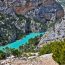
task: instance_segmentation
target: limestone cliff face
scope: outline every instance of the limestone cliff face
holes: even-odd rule
[[[42,1],[44,5],[45,6],[50,5],[56,2],[54,1],[56,0],[42,0]]]
[[[4,45],[6,42],[6,44],[12,42],[16,40],[18,36],[19,35],[23,33],[36,32],[41,32],[46,31],[47,27],[46,29],[47,25],[46,22],[51,20],[52,19],[53,21],[52,17],[55,17],[55,19],[61,19],[64,15],[64,11],[61,5],[54,0],[1,0],[3,1],[0,0],[0,12],[1,13],[3,13],[2,17],[1,14],[0,15],[0,41],[1,39],[0,45]],[[24,17],[19,17],[21,16],[18,17],[15,13],[24,15]],[[31,18],[32,20],[33,21],[30,20],[30,21],[26,19],[30,19]],[[24,18],[22,20],[18,19],[20,18]],[[36,19],[36,21],[33,20]]]
[[[60,18],[64,16],[64,11],[61,5],[57,2],[55,1],[57,0],[2,0],[4,1],[0,1],[0,5],[1,3],[0,8],[0,12],[2,12],[6,14],[10,14],[14,15],[15,11],[17,14],[21,14],[25,15],[29,17],[34,17],[38,19],[43,21],[50,20],[53,16],[53,14],[56,18]]]
[[[55,12],[55,16],[58,18],[60,18],[64,16],[64,11],[61,5],[54,0],[43,0],[43,6],[44,6],[49,9],[49,8],[51,9],[47,11],[50,11],[47,13],[51,13],[54,14]],[[55,11],[52,11],[53,10]]]
[[[32,3],[33,0],[32,1],[28,2],[25,6],[21,7],[23,6],[19,7],[16,7],[15,9],[16,13],[25,15],[26,13],[26,16],[31,17],[35,17],[40,20],[44,21],[49,20],[53,17],[54,14],[55,18],[60,18],[64,16],[64,11],[61,5],[54,0],[41,0],[39,1],[35,0],[34,2],[35,4],[33,5],[33,1]],[[36,4],[35,2],[37,1],[37,2]]]

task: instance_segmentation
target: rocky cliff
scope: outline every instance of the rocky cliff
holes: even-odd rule
[[[0,0],[0,13],[3,13],[1,14],[0,15],[0,36],[1,42],[0,40],[0,45],[7,43],[9,43],[15,41],[18,37],[18,35],[23,33],[38,32],[42,32],[47,30],[47,21],[48,23],[51,19],[51,21],[58,19],[57,20],[62,18],[64,15],[64,11],[61,5],[54,0]]]
[[[64,11],[61,5],[54,0],[40,0],[40,1],[34,0],[34,1],[33,0],[25,4],[27,4],[22,7],[22,6],[15,7],[15,11],[16,11],[16,13],[18,13],[18,14],[23,14],[29,17],[34,17],[42,21],[47,21],[47,20],[51,20],[52,17],[55,16],[55,18],[60,18],[64,16]],[[33,3],[33,2],[35,2]],[[35,4],[34,4],[35,3]]]
[[[64,16],[64,11],[61,5],[57,2],[55,1],[57,0],[1,0],[0,3],[0,12],[2,12],[6,14],[9,14],[14,15],[14,13],[26,15],[29,17],[31,16],[32,17],[37,17],[35,18],[42,20],[40,19],[45,19],[42,21],[46,20],[50,20],[53,15],[57,18],[60,18]]]

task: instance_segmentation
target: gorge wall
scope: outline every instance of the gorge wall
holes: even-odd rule
[[[36,32],[41,32],[46,31],[47,25],[47,21],[48,23],[51,19],[53,22],[53,17],[55,21],[57,19],[62,19],[62,18],[64,15],[64,11],[62,7],[59,3],[54,0],[0,0],[0,14],[1,12],[0,17],[0,40],[1,38],[0,45],[2,45],[3,44],[12,42],[16,40],[18,36],[18,34],[23,34],[23,33],[27,34],[25,33]]]

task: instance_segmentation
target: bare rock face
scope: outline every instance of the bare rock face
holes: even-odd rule
[[[7,0],[9,1],[3,0],[3,2],[0,2],[0,4],[3,4],[1,5],[0,6],[1,6],[0,11],[1,12],[3,12],[9,14],[11,13],[12,15],[14,10],[14,14],[16,11],[17,14],[21,14],[25,15],[29,17],[33,17],[43,21],[50,20],[53,16],[54,14],[55,18],[60,18],[64,16],[64,11],[61,5],[57,2],[55,1],[57,0]],[[5,7],[5,5],[6,5],[6,6]],[[6,7],[7,6],[9,7]]]
[[[60,65],[58,63],[54,61],[51,54],[47,54],[37,57],[33,58],[35,57],[30,57],[30,59],[26,60],[15,59],[14,61],[9,60],[9,61],[5,62],[5,63],[9,64],[11,64],[7,62],[11,61],[9,62],[11,62],[12,65]],[[3,62],[2,60],[1,63]],[[6,64],[2,63],[4,64],[4,65]],[[5,59],[5,61],[6,61],[6,60]]]
[[[29,17],[34,17],[40,20],[47,21],[45,20],[50,20],[51,18],[52,16],[53,18],[53,14],[56,18],[60,18],[64,16],[64,11],[61,5],[57,2],[55,1],[57,0],[7,0],[9,1],[4,0],[1,2],[0,0],[0,5],[1,3],[0,8],[0,12],[7,13],[8,14],[12,14],[16,12],[17,14],[21,14],[26,15]],[[6,7],[7,6],[9,7]],[[14,11],[14,12],[13,13],[13,11]]]
[[[46,20],[50,20],[52,17],[55,16],[55,18],[58,18],[58,19],[64,16],[64,11],[61,5],[54,0],[40,0],[40,2],[37,1],[37,0],[34,1],[35,4],[33,5],[32,1],[33,2],[33,0],[23,7],[16,7],[16,9],[15,9],[16,13],[18,13],[18,14],[24,14],[25,15],[26,14],[26,16],[28,16],[28,17],[34,17],[40,20],[39,20],[46,21]],[[37,1],[37,3],[35,3]],[[36,4],[38,4],[36,5]],[[34,6],[35,5],[35,6]]]
[[[42,0],[42,1],[44,5],[45,6],[53,4],[55,1],[56,0]]]
[[[64,11],[62,7],[59,3],[57,3],[55,0],[43,0],[43,6],[47,7],[48,9],[51,8],[50,10],[51,12],[50,13],[52,12],[53,14],[55,14],[55,15],[57,18],[60,18],[64,16]],[[47,14],[45,16],[47,20],[49,17],[48,18],[49,14]],[[52,9],[56,11],[52,11]],[[48,8],[48,7],[50,7]]]

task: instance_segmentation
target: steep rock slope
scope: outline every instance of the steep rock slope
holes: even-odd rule
[[[42,32],[47,30],[47,22],[51,20],[53,20],[53,16],[54,18],[54,20],[59,19],[61,19],[64,15],[64,11],[61,5],[54,0],[0,0],[0,13],[3,13],[3,15],[0,15],[0,36],[1,42],[0,40],[0,45],[7,43],[9,43],[15,41],[18,37],[18,35],[23,33],[38,32]],[[18,16],[15,14],[20,14]],[[35,21],[33,20],[36,19]],[[21,13],[22,15],[20,15]],[[23,17],[21,16],[23,15]]]
[[[42,21],[49,20],[50,20],[52,16],[55,16],[56,18],[60,18],[64,16],[64,11],[61,5],[57,2],[55,1],[57,0],[1,0],[0,3],[0,12],[2,12],[6,14],[9,14],[14,15],[16,11],[17,14],[22,14],[27,16],[30,17],[30,16],[36,18],[40,20],[42,19]]]
[[[34,3],[36,4],[33,4],[33,0],[27,3],[26,4],[26,5],[22,7],[23,6],[19,7],[16,7],[15,11],[17,12],[15,13],[22,14],[23,14],[29,17],[33,17],[38,19],[42,21],[44,21],[51,20],[51,19],[54,15],[56,19],[57,17],[58,19],[64,16],[64,11],[61,5],[54,0],[42,0],[39,2],[35,3],[37,0],[34,0]]]

